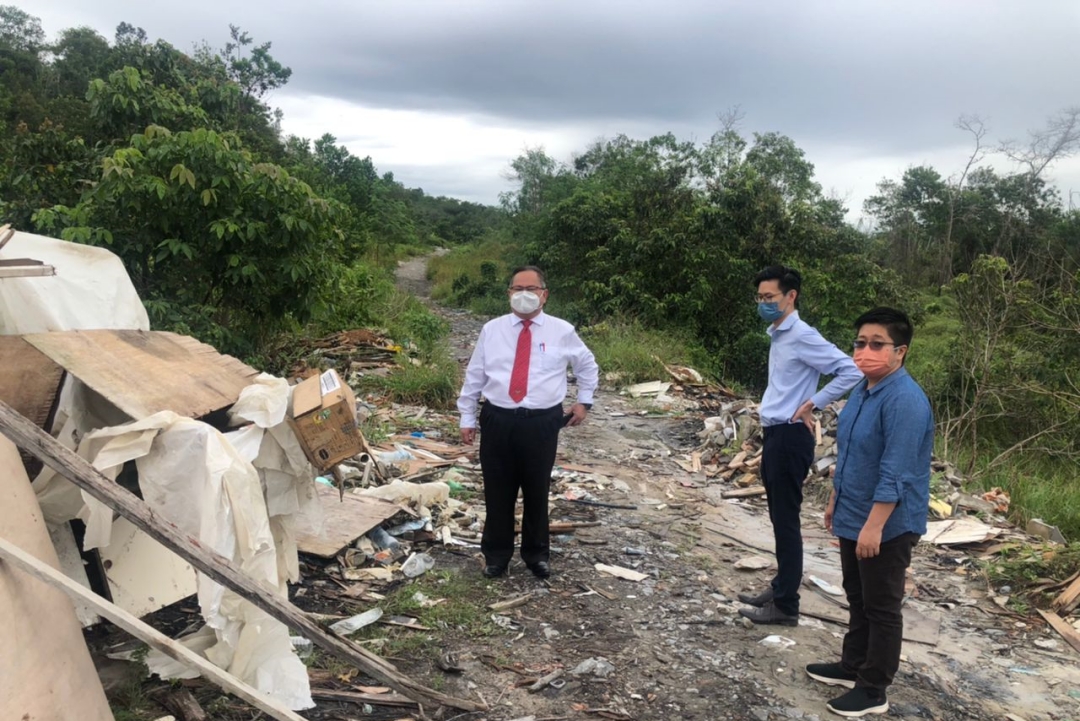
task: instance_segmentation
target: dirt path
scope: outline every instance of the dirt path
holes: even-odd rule
[[[588,718],[645,719],[833,719],[824,704],[837,693],[806,678],[804,664],[837,658],[845,613],[836,597],[804,588],[802,624],[797,628],[745,626],[737,616],[737,592],[765,587],[771,571],[736,571],[735,562],[752,554],[771,559],[772,538],[763,502],[721,500],[719,487],[673,463],[691,450],[704,413],[694,407],[680,413],[662,411],[602,389],[586,425],[563,433],[552,497],[552,519],[596,521],[599,525],[554,538],[552,579],[539,583],[516,561],[506,579],[483,581],[476,556],[435,551],[439,565],[476,579],[477,591],[503,600],[535,592],[528,605],[498,614],[506,618],[485,647],[444,635],[445,650],[454,652],[465,672],[447,676],[429,661],[414,661],[410,670],[449,692],[483,699],[493,707],[489,713],[452,716],[457,719]],[[906,637],[900,672],[890,695],[890,717],[908,719],[1077,719],[1080,678],[1076,654],[1041,625],[993,606],[970,558],[962,552],[920,546],[912,568],[906,607]],[[839,586],[839,552],[820,524],[821,509],[808,502],[803,514],[807,574]],[[451,344],[460,359],[467,359],[482,322],[468,313],[436,308],[452,324]],[[428,295],[422,258],[403,264],[398,273],[403,287]],[[563,497],[570,488],[586,489],[595,499],[635,510],[581,506]],[[535,694],[515,683],[562,667],[564,676]],[[646,575],[640,582],[621,580],[596,571],[596,563],[632,568]],[[599,659],[600,672],[572,672],[588,659]],[[778,647],[768,637],[781,635],[795,644]]]

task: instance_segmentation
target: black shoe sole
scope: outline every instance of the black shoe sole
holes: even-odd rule
[[[740,611],[740,615],[745,618],[747,618],[757,625],[774,625],[790,627],[797,627],[799,620],[797,616],[792,618],[767,620],[756,619]]]
[[[482,574],[485,578],[492,579],[500,577],[506,574],[508,568],[503,567],[495,571],[491,570],[490,571],[491,567],[486,567],[482,572]]]

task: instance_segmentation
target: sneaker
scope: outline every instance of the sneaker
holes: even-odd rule
[[[858,718],[872,714],[884,714],[888,712],[889,706],[885,693],[879,690],[866,687],[855,687],[842,696],[827,702],[827,709],[833,713],[848,718]]]
[[[808,664],[805,668],[807,675],[813,679],[828,685],[842,686],[850,689],[855,687],[856,677],[856,673],[849,673],[844,670],[841,663],[822,663]]]
[[[771,586],[759,594],[753,596],[749,594],[741,593],[737,595],[738,600],[746,604],[760,608],[770,601],[774,600],[774,591]]]
[[[774,601],[768,601],[761,608],[740,609],[739,614],[744,617],[748,618],[756,624],[765,625],[773,625],[794,626],[798,626],[798,614],[793,615],[785,613],[776,607]]]

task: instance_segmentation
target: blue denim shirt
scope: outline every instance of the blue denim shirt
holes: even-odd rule
[[[833,486],[836,493],[833,521],[833,533],[840,538],[857,540],[875,502],[897,503],[882,531],[883,542],[905,533],[925,534],[929,501],[930,469],[934,438],[934,423],[931,407],[922,389],[902,367],[868,390],[865,380],[854,389],[839,416],[837,433],[838,457]]]
[[[814,328],[801,320],[796,310],[778,326],[766,328],[771,340],[769,356],[768,385],[759,408],[759,414],[763,427],[790,423],[793,415],[806,400],[812,399],[816,408],[821,409],[842,397],[858,383],[863,377],[851,358],[826,339]],[[835,376],[823,389],[817,390],[821,375]]]

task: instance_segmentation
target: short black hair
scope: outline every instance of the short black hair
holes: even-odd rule
[[[797,291],[801,296],[801,274],[795,269],[780,265],[769,266],[757,273],[753,280],[753,284],[756,289],[761,282],[774,280],[778,281],[779,286],[782,293],[786,294],[792,290]]]
[[[913,336],[913,326],[908,316],[902,311],[887,307],[877,307],[858,316],[854,323],[854,327],[857,333],[865,324],[875,324],[884,326],[892,342],[899,346],[910,346]]]
[[[539,276],[542,288],[546,288],[546,275],[539,267],[532,265],[526,265],[522,266],[518,266],[512,270],[509,281],[511,285],[515,276],[520,273],[529,271],[534,272]]]

